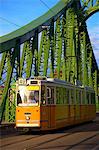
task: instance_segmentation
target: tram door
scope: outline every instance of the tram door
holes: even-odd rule
[[[54,87],[47,87],[47,97],[48,111],[48,121],[49,119],[48,124],[49,129],[50,128],[54,128],[55,126],[55,91]]]

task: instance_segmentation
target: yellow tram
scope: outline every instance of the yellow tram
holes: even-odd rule
[[[19,78],[16,84],[16,127],[19,128],[28,128],[42,130],[48,130],[57,129],[63,127],[80,123],[93,120],[95,117],[96,113],[95,98],[95,94],[93,89],[89,87],[85,87],[78,85],[73,85],[62,80],[52,78],[34,77],[35,78],[27,79]]]

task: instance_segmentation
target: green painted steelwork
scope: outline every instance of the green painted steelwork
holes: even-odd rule
[[[84,86],[86,85],[94,88],[96,95],[96,102],[98,107],[98,101],[97,97],[98,93],[97,88],[98,79],[99,77],[97,73],[98,72],[98,68],[93,51],[87,29],[86,23],[86,19],[99,10],[99,0],[61,0],[57,5],[52,8],[46,13],[44,15],[33,21],[29,24],[11,33],[0,38],[0,53],[2,53],[0,64],[0,85],[5,87],[4,88],[1,101],[0,112],[0,119],[9,122],[13,122],[15,118],[15,92],[12,87],[13,83],[15,83],[18,77],[24,77],[28,78],[34,76],[39,76],[37,75],[43,76],[59,78],[70,82],[74,84],[76,80],[80,80]],[[11,100],[10,93],[11,93],[10,89],[12,89],[13,100]]]
[[[31,76],[32,62],[32,58],[33,60],[32,55],[32,50],[30,50],[30,42],[28,40],[26,50],[27,51],[26,60],[26,78],[29,78]]]
[[[82,57],[82,79],[83,85],[88,85],[88,72],[87,68],[88,70],[87,65],[87,55],[86,42],[86,33],[84,30],[81,34],[81,51],[82,55],[81,53]]]
[[[46,27],[42,32],[41,40],[40,49],[38,53],[38,65],[39,75],[46,76],[47,76],[48,61],[49,53],[50,44],[49,37],[49,31]]]
[[[44,23],[49,21],[50,19],[54,17],[61,12],[63,8],[64,10],[64,7],[70,5],[71,2],[72,4],[73,0],[62,0],[57,3],[59,4],[57,4],[46,13],[40,17],[23,27],[11,33],[4,36],[0,37],[0,53],[1,53],[7,50],[7,48],[9,49],[14,46],[17,39],[19,39],[20,36],[20,41],[25,42],[25,41],[30,39],[31,38],[33,34],[33,30],[37,29],[38,28],[44,24]]]
[[[49,36],[50,44],[50,62],[51,60],[50,65],[50,77],[54,77],[54,51],[55,45],[54,32],[54,20],[52,19],[50,26]]]
[[[54,51],[55,49],[55,53],[54,57],[56,57],[55,67],[57,75],[56,74],[56,78],[60,78],[60,74],[61,68],[62,67],[61,64],[62,48],[62,38],[61,25],[60,19],[59,17],[56,21],[56,25],[55,38],[55,47]]]
[[[74,80],[77,79],[77,70],[76,65],[77,67],[76,51],[74,43],[75,37],[74,38],[75,34],[75,29],[74,31],[75,25],[74,26],[75,18],[75,13],[73,8],[71,8],[67,10],[66,15],[66,80],[72,83],[74,83]]]
[[[78,14],[80,17],[79,18],[82,23],[84,22],[95,13],[98,12],[99,12],[99,0],[80,0],[81,4],[81,9],[78,10]]]

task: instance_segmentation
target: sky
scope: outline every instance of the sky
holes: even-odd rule
[[[18,29],[19,28],[29,23],[35,19],[42,15],[46,12],[47,12],[49,8],[53,7],[59,0],[0,0],[0,36],[2,36],[11,32]],[[99,68],[99,12],[89,18],[86,23],[87,23],[87,27],[88,31],[90,37],[94,52],[98,66]],[[43,4],[45,3],[46,5]]]

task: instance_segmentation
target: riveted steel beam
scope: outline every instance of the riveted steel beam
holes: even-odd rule
[[[30,41],[27,42],[26,53],[26,78],[29,78],[31,75],[32,63],[33,59],[32,56],[33,58],[32,54],[32,50],[30,48]]]
[[[40,45],[40,49],[38,53],[38,67],[39,75],[47,76],[48,63],[49,53],[50,46],[49,35],[49,29],[47,28],[45,28],[42,32]]]
[[[56,22],[55,38],[55,56],[54,54],[55,60],[55,67],[56,73],[55,77],[58,78],[60,78],[60,73],[61,69],[60,71],[61,67],[61,62],[62,48],[62,40],[61,36],[62,38],[61,25],[60,18],[58,18]]]
[[[77,64],[76,51],[77,51],[74,43],[76,39],[75,34],[75,28],[74,23],[76,18],[75,17],[75,13],[73,8],[71,8],[67,10],[66,15],[66,75],[67,81],[69,81],[73,83],[74,83],[74,79],[77,78],[77,71],[76,73],[77,69]]]
[[[38,68],[38,30],[36,30],[35,35],[33,39],[32,47],[33,55],[33,62],[32,71],[33,69],[33,65],[34,67],[34,75],[37,76],[39,75]]]
[[[81,3],[79,4],[81,4],[79,8],[78,13],[80,20],[82,23],[84,22],[90,17],[97,12],[99,12],[99,0],[83,0],[85,1],[81,0]]]
[[[82,29],[83,27],[83,30],[80,35],[80,39],[81,53],[81,67],[82,77],[81,77],[83,85],[88,85],[88,74],[87,61],[87,47],[86,49],[87,43],[86,42],[87,38],[86,33],[83,25]]]
[[[18,52],[17,52],[19,48],[19,42],[18,40],[15,46],[15,49],[13,49],[7,53],[7,65],[8,69],[7,67],[7,73],[5,78],[6,78],[4,85],[4,88],[2,96],[1,113],[0,111],[0,122],[2,122],[3,117],[5,109],[6,104],[9,104],[7,103],[8,97],[7,99],[8,95],[8,90],[11,84],[12,75],[14,70],[15,62]],[[9,112],[9,111],[9,107],[7,105],[8,110],[6,110],[7,112]],[[9,113],[8,113],[8,117],[9,115]]]
[[[61,79],[64,80],[66,80],[66,10],[65,10],[62,17],[62,57],[61,62],[62,60],[61,64],[62,63],[61,69],[61,73],[62,73],[61,75]]]
[[[54,77],[54,55],[55,51],[54,53],[55,43],[54,30],[54,20],[52,19],[49,32],[50,48],[50,56],[51,54],[50,59],[51,62],[50,63],[50,77]]]

